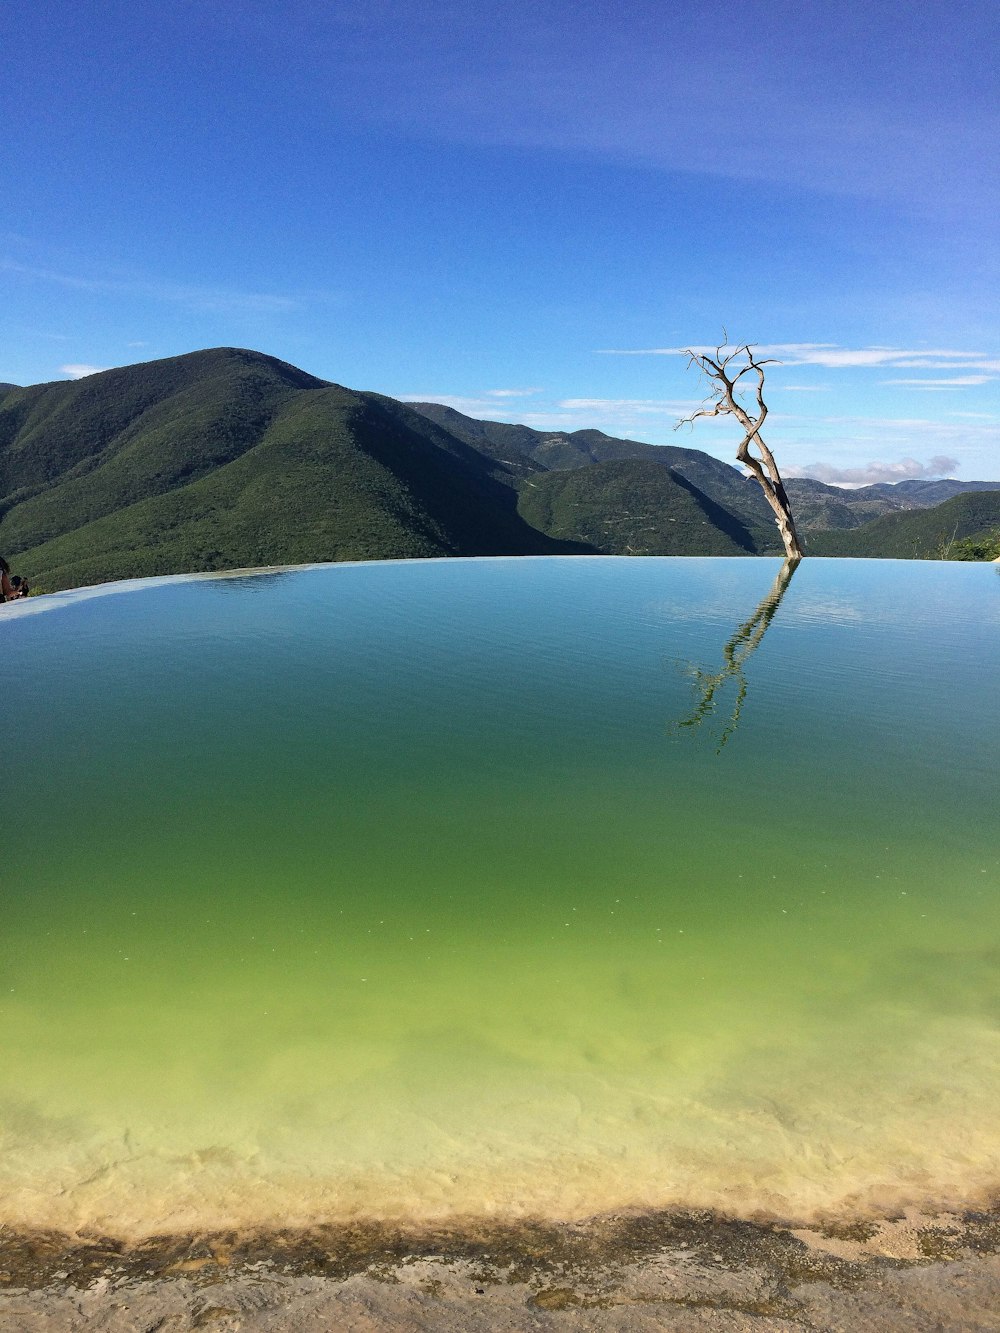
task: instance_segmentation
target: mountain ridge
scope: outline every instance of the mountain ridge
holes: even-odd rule
[[[886,514],[932,507],[957,494],[1000,489],[1000,483],[974,481],[964,482],[954,479],[901,481],[896,483],[877,483],[863,487],[849,489],[835,486],[810,478],[791,477],[784,482],[797,525],[804,530],[857,528]]]
[[[443,404],[411,403],[341,385],[249,348],[214,348],[65,380],[0,391],[0,548],[42,590],[139,575],[345,559],[530,554],[768,554],[781,552],[773,519],[757,485],[732,465],[697,450],[618,439],[597,430],[555,432],[470,418]],[[801,478],[789,482],[797,519],[815,553],[845,554],[897,539],[893,528],[869,530],[871,514],[886,516],[886,506],[910,513],[949,487],[972,493],[992,488],[989,483],[915,482],[851,493]]]
[[[610,436],[598,430],[586,429],[572,432],[544,431],[532,427],[470,418],[447,405],[415,400],[409,404],[476,446],[491,449],[517,449],[537,469],[561,471],[614,460],[647,459],[683,475],[717,503],[739,513],[750,526],[773,524],[773,516],[755,479],[744,474],[735,466],[701,451],[670,445],[657,445]],[[784,480],[797,526],[807,530],[818,528],[855,528],[881,515],[906,509],[930,507],[965,491],[1000,489],[1000,481],[912,480],[847,489],[809,478],[790,477]]]
[[[242,349],[213,349],[93,376],[86,381],[37,386],[0,399],[0,549],[16,555],[26,574],[47,588],[146,574],[313,560],[447,555],[577,553],[580,549],[534,530],[517,514],[515,481],[491,460],[394,400],[320,380],[276,359]]]
[[[717,503],[737,509],[751,522],[772,523],[773,518],[756,481],[745,477],[736,467],[701,451],[672,445],[657,445],[610,436],[598,430],[586,429],[573,432],[541,431],[531,427],[469,418],[452,408],[428,402],[410,402],[412,407],[475,444],[480,438],[489,449],[518,450],[536,470],[566,471],[601,463],[642,460],[668,467],[683,475]]]

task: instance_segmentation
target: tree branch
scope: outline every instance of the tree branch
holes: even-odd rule
[[[765,365],[778,363],[774,358],[755,358],[751,344],[744,344],[728,352],[724,343],[715,350],[715,357],[687,347],[688,367],[695,366],[708,381],[710,392],[705,406],[675,424],[676,429],[701,417],[733,415],[746,433],[736,452],[737,460],[748,468],[762,487],[765,497],[775,516],[788,559],[798,560],[803,556],[785,489],[773,455],[759,433],[769,412],[764,399]],[[757,379],[755,390],[757,413],[753,417],[736,397],[740,380],[747,374],[755,374]],[[739,366],[732,378],[726,371],[735,360]],[[758,447],[760,459],[750,452],[751,444]],[[745,365],[739,365],[737,358],[745,358]]]

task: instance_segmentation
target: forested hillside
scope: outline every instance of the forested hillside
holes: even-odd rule
[[[739,555],[780,553],[777,531],[759,488],[736,468],[697,450],[617,439],[595,430],[547,433],[522,425],[476,420],[439,404],[410,404],[327,382],[260,352],[220,348],[32,387],[0,386],[0,549],[40,591],[132,576],[331,560],[538,554]],[[970,537],[969,553],[987,549],[979,539],[1000,525],[1000,491],[977,490],[991,483],[911,482],[851,491],[795,479],[787,487],[809,554],[934,556]],[[937,509],[913,508],[956,488],[964,491]]]
[[[682,474],[651,461],[638,459],[598,463],[586,467],[543,473],[522,482],[519,511],[529,523],[554,537],[583,542],[611,555],[746,555],[781,552],[781,542],[774,523],[751,525],[707,496]]]
[[[258,353],[221,349],[96,375],[81,381],[14,390],[0,401],[0,546],[39,587],[54,588],[129,576],[303,561],[450,555],[533,554],[577,551],[532,529],[516,512],[515,476],[395,400],[330,385]]]
[[[703,494],[750,524],[773,525],[773,516],[755,480],[746,478],[736,467],[698,450],[668,445],[656,445],[612,437],[594,429],[571,432],[545,432],[521,425],[476,420],[438,403],[411,403],[413,407],[470,444],[493,457],[508,461],[516,457],[529,461],[529,470],[561,472],[589,467],[593,464],[640,460],[668,468],[692,482]]]
[[[1000,490],[965,492],[931,508],[888,514],[854,530],[812,532],[806,535],[806,554],[819,555],[910,559],[915,558],[950,558],[954,543],[966,538],[985,537],[1000,526]]]

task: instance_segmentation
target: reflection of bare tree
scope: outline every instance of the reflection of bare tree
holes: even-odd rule
[[[738,682],[736,696],[729,719],[722,731],[717,752],[723,748],[738,725],[747,690],[744,666],[759,646],[799,563],[797,559],[787,558],[777,576],[772,587],[751,617],[741,624],[723,647],[724,665],[720,671],[712,673],[695,666],[690,668],[698,702],[689,716],[672,724],[670,730],[674,735],[682,728],[698,728],[715,714],[721,692],[729,681],[734,679]]]

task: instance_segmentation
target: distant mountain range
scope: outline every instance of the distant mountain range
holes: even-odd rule
[[[131,576],[313,561],[461,555],[574,554],[778,554],[781,550],[773,520],[756,483],[702,451],[617,439],[594,430],[565,433],[472,419],[440,404],[402,402],[323,381],[261,352],[221,348],[27,388],[0,385],[0,548],[37,587],[49,590]],[[934,554],[936,536],[976,535],[1000,524],[1000,483],[907,482],[850,492],[811,481],[791,480],[787,489],[809,550],[825,554]],[[921,530],[893,524],[922,518]],[[967,507],[946,513],[953,496]]]
[[[846,490],[807,478],[790,478],[785,481],[786,490],[793,508],[796,523],[803,531],[856,528],[886,514],[933,507],[961,493],[1000,490],[1000,482],[963,482],[952,479],[942,480],[909,480],[896,483],[880,483],[851,490]]]

